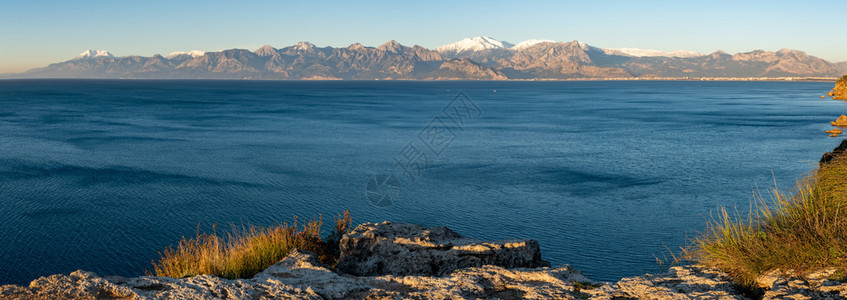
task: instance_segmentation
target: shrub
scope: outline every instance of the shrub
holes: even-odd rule
[[[300,225],[296,217],[293,225],[284,224],[274,227],[243,226],[239,229],[235,228],[224,237],[218,236],[216,224],[211,234],[202,233],[198,230],[196,237],[188,239],[183,237],[175,248],[169,247],[161,253],[159,261],[153,263],[154,271],[156,276],[179,278],[208,274],[230,279],[249,278],[282,259],[293,249],[308,251],[317,254],[322,263],[333,265],[337,261],[339,253],[338,243],[341,237],[349,232],[351,219],[348,210],[336,217],[334,230],[323,240],[320,236],[323,219],[321,215]]]
[[[781,193],[774,188],[770,204],[759,197],[746,218],[736,212],[731,214],[724,207],[708,225],[707,231],[693,242],[685,252],[690,259],[722,270],[733,276],[737,283],[749,288],[756,288],[756,277],[773,270],[780,270],[803,275],[810,271],[831,267],[844,268],[847,261],[847,179],[847,156],[842,155],[799,181],[791,193]]]

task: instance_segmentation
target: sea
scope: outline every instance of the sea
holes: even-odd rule
[[[37,277],[81,269],[103,275],[140,276],[151,270],[160,253],[184,236],[250,225],[269,226],[320,215],[328,222],[341,211],[350,210],[354,223],[392,221],[447,227],[462,235],[483,240],[530,238],[540,242],[543,258],[554,265],[569,264],[593,280],[608,281],[663,270],[660,263],[698,236],[722,206],[745,215],[759,194],[767,200],[770,189],[791,190],[795,181],[814,169],[822,154],[838,145],[842,139],[828,137],[829,123],[847,110],[843,102],[820,98],[832,88],[832,82],[602,81],[539,82],[291,81],[149,80],[0,80],[0,284],[25,284]]]

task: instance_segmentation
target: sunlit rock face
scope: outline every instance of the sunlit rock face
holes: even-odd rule
[[[847,100],[847,75],[845,75],[845,76],[839,79],[836,83],[834,88],[830,91],[829,96],[830,96],[834,99],[839,100]]]
[[[441,276],[447,275],[458,269],[490,265],[508,268],[525,268],[546,267],[550,264],[542,259],[538,242],[534,240],[525,240],[483,241],[466,238],[445,227],[436,227],[432,228],[411,224],[383,222],[378,224],[368,223],[360,225],[340,241],[342,253],[335,268],[339,271],[355,275],[418,275]]]
[[[496,241],[481,241],[464,237],[444,227],[427,227],[410,224],[384,222],[379,224],[367,223],[360,225],[341,240],[341,258],[336,268],[321,264],[315,254],[294,250],[279,262],[250,278],[231,280],[209,275],[177,278],[143,276],[130,278],[114,276],[101,277],[96,274],[79,270],[66,275],[51,275],[34,280],[27,286],[8,285],[0,286],[0,299],[539,299],[749,299],[754,296],[769,299],[843,299],[847,290],[847,283],[831,279],[837,270],[830,269],[813,272],[803,278],[775,271],[759,277],[761,289],[756,291],[740,291],[727,274],[717,270],[695,265],[671,267],[667,272],[625,278],[616,283],[594,282],[567,265],[552,267],[542,260],[537,241],[523,239]]]

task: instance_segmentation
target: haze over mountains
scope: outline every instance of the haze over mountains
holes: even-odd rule
[[[731,55],[720,50],[710,54],[682,50],[669,52],[631,48],[603,49],[578,41],[560,42],[549,40],[529,40],[514,44],[487,37],[467,38],[432,50],[417,45],[409,47],[392,40],[377,47],[367,47],[357,43],[343,48],[321,47],[305,42],[279,49],[266,45],[254,51],[235,49],[212,52],[194,50],[189,52],[173,52],[166,56],[156,55],[149,57],[134,56],[116,57],[107,51],[89,50],[70,60],[12,75],[16,78],[134,78],[157,79],[348,79],[371,80],[377,79],[436,80],[468,79],[475,80],[553,80],[587,78],[722,77],[836,77],[847,73],[847,62],[832,63],[797,50],[784,49],[774,52],[759,50]]]

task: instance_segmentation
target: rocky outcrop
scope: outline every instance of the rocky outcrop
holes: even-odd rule
[[[830,122],[832,126],[847,126],[847,115],[842,115],[837,118],[836,121],[832,121]]]
[[[528,299],[746,299],[750,296],[762,296],[766,299],[843,299],[847,291],[847,284],[833,279],[835,269],[816,272],[803,279],[772,272],[760,278],[766,289],[757,294],[745,294],[734,286],[727,274],[700,266],[677,266],[664,273],[625,278],[614,284],[593,282],[569,266],[547,267],[540,257],[537,243],[531,240],[518,240],[486,242],[465,238],[443,227],[428,228],[416,225],[383,222],[385,223],[361,225],[342,240],[342,261],[347,269],[372,275],[356,276],[320,264],[314,254],[295,250],[282,260],[249,279],[230,280],[208,275],[177,279],[164,277],[100,277],[90,272],[76,271],[68,275],[53,275],[33,280],[28,287],[12,285],[0,286],[0,299]],[[416,264],[434,265],[439,267],[421,267]],[[397,272],[406,274],[387,274]]]
[[[317,258],[312,254],[294,251],[281,261],[250,279],[229,280],[207,275],[181,279],[154,277],[121,278],[117,277],[101,278],[90,272],[77,271],[68,275],[55,275],[34,281],[29,287],[7,286],[0,287],[0,299],[92,299],[99,298],[152,299],[498,299],[575,299],[581,294],[574,289],[573,283],[589,281],[580,273],[567,266],[552,268],[524,269],[508,269],[496,266],[485,266],[462,269],[443,277],[421,276],[354,276],[336,273],[317,262]]]
[[[784,274],[779,271],[773,271],[759,278],[759,285],[763,288],[756,290],[748,290],[740,288],[732,282],[730,277],[726,273],[701,266],[692,265],[672,267],[666,273],[658,274],[649,274],[637,277],[625,278],[611,286],[601,288],[593,294],[591,298],[604,299],[624,299],[628,298],[643,299],[756,299],[760,298],[765,300],[776,299],[844,299],[847,294],[847,283],[835,279],[836,269],[829,269],[813,272],[805,276]]]
[[[607,295],[611,298],[664,299],[747,299],[735,286],[728,275],[722,272],[697,266],[678,266],[669,268],[667,273],[657,274],[649,274],[636,277],[624,278],[603,292],[603,296]]]
[[[336,266],[339,271],[355,275],[416,275],[439,276],[447,275],[458,269],[491,265],[509,268],[532,268],[549,266],[548,262],[542,260],[539,244],[534,240],[510,240],[487,242],[466,238],[445,227],[428,228],[423,226],[410,224],[395,224],[387,222],[377,224],[369,223],[362,224],[340,240],[340,247],[342,253]]]
[[[100,277],[93,273],[79,270],[67,275],[53,275],[40,278],[32,281],[28,287],[24,287],[13,285],[6,285],[0,286],[0,299],[95,299],[110,298],[114,299],[129,298],[136,293],[132,288],[120,285]]]
[[[799,276],[787,274],[781,274],[780,271],[773,271],[760,278],[760,284],[762,284],[767,288],[762,299],[843,299],[847,298],[847,283],[844,282],[843,274],[839,277],[836,269],[832,268],[813,272],[804,276]]]
[[[825,164],[829,162],[836,157],[847,151],[847,139],[844,139],[841,144],[835,148],[832,152],[828,152],[823,155],[820,161],[821,165]]]
[[[829,278],[819,278],[811,277],[813,279],[797,277],[788,277],[790,278],[779,280],[772,290],[766,292],[764,299],[844,299],[847,294],[847,285],[842,281]],[[833,270],[827,270],[823,272],[830,272]]]
[[[847,100],[847,75],[845,75],[837,81],[835,86],[830,92],[828,95],[837,100]]]

